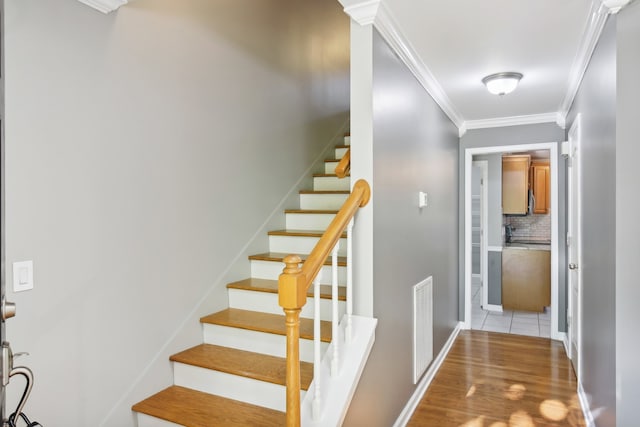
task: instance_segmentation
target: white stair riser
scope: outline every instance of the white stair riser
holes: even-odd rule
[[[282,272],[285,266],[285,264],[281,262],[255,260],[251,260],[251,277],[261,279],[278,280],[279,276]],[[320,283],[327,284],[331,283],[332,277],[331,266],[324,265],[321,270],[321,278]],[[338,267],[338,284],[346,284],[346,267]]]
[[[326,230],[331,221],[335,218],[335,214],[295,213],[286,213],[286,228],[292,230],[296,229],[299,230]]]
[[[340,159],[344,156],[348,149],[349,148],[336,148],[335,151],[336,155],[336,159]]]
[[[335,190],[344,191],[350,191],[350,179],[347,177],[343,178],[333,177],[314,177],[314,182],[313,186],[315,191]]]
[[[284,314],[282,308],[278,302],[278,294],[274,293],[252,291],[237,289],[228,289],[229,301],[229,307],[246,310],[256,311],[280,315]],[[321,298],[320,303],[320,319],[329,321],[332,320],[332,301],[329,299]],[[301,312],[301,317],[310,319],[314,318],[314,298],[308,297],[306,303]],[[338,308],[339,318],[342,318],[346,310],[344,301],[338,301]]]
[[[344,139],[344,145],[350,145],[350,136],[345,136]]]
[[[176,424],[172,422],[161,419],[142,413],[138,412],[137,415],[137,427],[184,427],[179,424]]]
[[[286,338],[285,336],[211,324],[203,324],[204,343],[222,346],[280,357],[286,357]],[[306,339],[300,339],[300,360],[312,363],[314,354],[313,347],[313,341]],[[324,353],[328,347],[328,343],[321,343],[321,352]]]
[[[270,252],[278,252],[292,254],[310,254],[313,249],[316,245],[320,238],[318,237],[296,236],[291,236],[271,235],[269,238],[269,246]],[[347,250],[347,245],[346,238],[341,238],[339,242],[339,246],[338,250],[339,256],[346,256]]]
[[[340,161],[337,161],[333,162],[325,162],[325,169],[324,173],[327,174],[335,174],[335,168],[338,166],[339,162]]]
[[[180,386],[223,397],[281,411],[286,411],[286,390],[284,386],[218,371],[181,363],[173,363],[174,378],[174,384]],[[301,391],[301,400],[307,392]]]
[[[319,210],[338,210],[342,207],[349,194],[300,194],[300,209]]]
[[[335,151],[335,158],[340,159],[342,158],[348,149],[349,148],[336,148]]]

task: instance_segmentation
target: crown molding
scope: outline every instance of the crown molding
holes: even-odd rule
[[[352,19],[362,26],[370,24],[373,24],[377,14],[381,0],[339,0],[343,7],[345,13],[349,15]]]
[[[602,0],[602,4],[609,9],[609,13],[614,14],[618,13],[618,12],[628,4],[630,3],[630,0]]]
[[[128,3],[128,0],[79,0],[80,2],[93,8],[101,12],[106,14],[116,10],[121,6]]]
[[[414,75],[429,94],[459,130],[463,123],[462,117],[428,68],[422,61],[406,38],[401,32],[394,18],[381,0],[339,0],[347,14],[360,25],[373,24],[387,42]]]
[[[376,17],[374,23],[375,27],[413,74],[419,82],[459,130],[464,121],[461,115],[424,62],[420,58],[413,47],[401,32],[395,20],[390,12],[386,7],[384,3],[381,3]]]
[[[551,113],[547,113],[531,115],[516,116],[477,120],[469,120],[464,122],[463,127],[465,131],[471,129],[479,129],[510,126],[545,123],[555,123],[564,129],[564,122],[560,123],[558,113],[553,112]]]
[[[575,58],[571,67],[567,92],[559,108],[559,112],[564,118],[568,114],[569,110],[572,105],[593,53],[604,28],[610,9],[598,0],[591,1],[591,7],[588,20]]]

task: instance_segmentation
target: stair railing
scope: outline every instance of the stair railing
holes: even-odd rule
[[[335,172],[338,177],[338,178],[342,178],[346,177],[350,170],[350,148],[348,148],[338,164],[335,169]]]
[[[300,312],[306,301],[309,287],[313,283],[316,294],[314,326],[315,355],[314,370],[314,382],[319,381],[319,341],[320,333],[319,282],[318,276],[328,256],[332,252],[332,298],[333,302],[332,339],[333,343],[332,366],[332,376],[336,374],[339,358],[339,340],[337,300],[338,300],[337,269],[338,260],[337,253],[339,241],[346,229],[348,229],[347,238],[347,269],[351,269],[351,250],[350,231],[353,225],[353,219],[358,209],[365,206],[370,198],[370,186],[365,180],[358,180],[354,185],[350,195],[301,267],[301,258],[297,255],[289,255],[284,258],[285,268],[279,278],[279,304],[285,313],[286,337],[286,423],[287,427],[299,427],[301,422],[300,399],[300,361],[299,348],[300,326]],[[345,339],[349,341],[352,308],[350,283],[352,275],[347,271],[347,296],[346,328]],[[316,397],[320,397],[319,384],[316,383]],[[319,402],[315,402],[313,412],[319,411]]]

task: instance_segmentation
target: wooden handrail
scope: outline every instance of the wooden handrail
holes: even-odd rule
[[[359,208],[365,206],[370,198],[370,188],[368,183],[361,179],[355,183],[350,195],[341,208],[302,266],[300,268],[301,258],[297,255],[288,255],[283,259],[286,265],[279,279],[278,291],[279,295],[279,305],[284,309],[285,317],[287,346],[286,353],[286,426],[291,427],[299,427],[301,422],[300,415],[300,376],[299,343],[300,312],[307,300],[307,291],[313,280],[317,276],[325,261]]]
[[[335,169],[335,172],[339,179],[340,178],[344,178],[349,173],[350,169],[350,148],[348,148],[346,152],[338,164]]]

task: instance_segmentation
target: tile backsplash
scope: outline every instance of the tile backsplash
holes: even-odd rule
[[[532,214],[534,215],[518,216],[503,215],[503,224],[510,224],[513,228],[513,240],[531,240],[550,241],[551,237],[551,215],[547,214]]]

